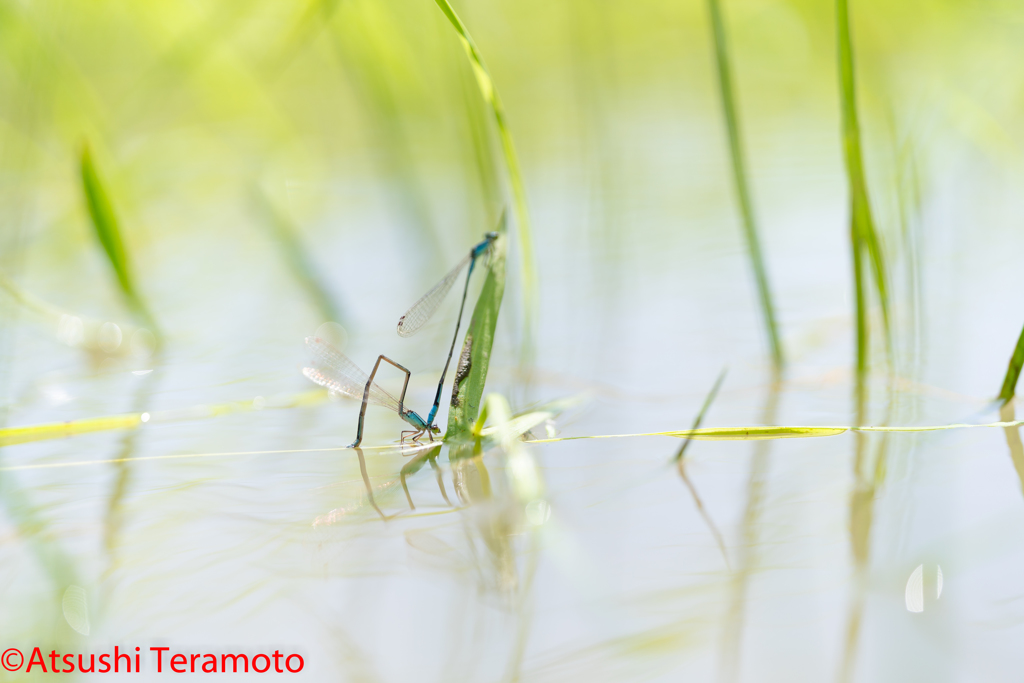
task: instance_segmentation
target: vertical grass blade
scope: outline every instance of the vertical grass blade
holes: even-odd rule
[[[295,280],[305,291],[310,301],[317,310],[324,321],[343,322],[342,312],[322,280],[301,240],[295,227],[277,208],[264,193],[257,190],[254,194],[255,201],[261,210],[269,231],[279,248],[276,252],[283,258]]]
[[[447,0],[434,0],[456,32],[469,60],[481,94],[493,114],[512,191],[518,225],[518,237],[522,259],[521,274],[525,316],[525,337],[528,345],[532,335],[532,323],[536,305],[536,274],[533,255],[532,230],[527,205],[525,188],[516,151],[501,100],[480,53],[467,29]]]
[[[1003,406],[1008,403],[1015,397],[1015,390],[1021,370],[1024,365],[1024,328],[1021,333],[1018,339],[1017,344],[1009,362],[1008,368],[1001,388],[998,396],[998,400]]]
[[[153,317],[140,296],[135,285],[130,262],[124,246],[117,217],[105,185],[97,170],[88,145],[82,147],[80,162],[80,172],[83,191],[92,225],[95,233],[102,246],[117,280],[121,291],[133,313],[140,317],[159,339],[159,329]]]
[[[855,74],[848,0],[837,0],[837,37],[844,155],[851,206],[850,231],[855,293],[856,339],[855,403],[856,424],[863,424],[866,415],[867,381],[871,337],[868,314],[869,286],[873,280],[882,311],[885,341],[889,359],[893,359],[889,309],[889,293],[884,259],[871,208],[865,175],[855,89]],[[876,456],[873,477],[867,473],[867,447],[863,433],[855,436],[855,483],[850,505],[849,532],[855,567],[855,582],[847,620],[843,658],[839,675],[840,680],[852,680],[863,617],[875,494],[884,478],[886,457],[886,440],[882,440]]]
[[[889,311],[889,293],[884,259],[870,204],[865,175],[855,88],[855,74],[849,14],[848,0],[837,0],[837,34],[844,155],[851,206],[850,233],[854,274],[856,329],[856,396],[858,423],[862,420],[865,408],[866,392],[865,380],[869,362],[870,333],[868,315],[868,284],[872,277],[877,290],[882,312],[886,346],[892,359]]]
[[[487,277],[480,294],[466,335],[455,376],[445,438],[462,437],[469,434],[479,412],[486,380],[497,320],[501,305],[505,283],[506,238],[502,236],[497,239],[492,247]]]
[[[707,0],[714,43],[718,82],[729,145],[733,177],[749,255],[757,286],[764,323],[769,340],[774,365],[777,370],[784,365],[784,354],[777,323],[773,301],[764,260],[749,188],[733,87],[727,39],[719,0]]]

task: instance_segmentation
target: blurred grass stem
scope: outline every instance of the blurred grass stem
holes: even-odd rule
[[[84,145],[80,156],[80,170],[82,187],[93,229],[103,249],[129,307],[153,332],[159,344],[161,337],[160,331],[153,316],[138,292],[134,278],[131,263],[123,242],[121,229],[106,185],[102,180],[94,162],[88,145]]]
[[[778,328],[774,306],[763,255],[748,182],[740,131],[724,22],[719,0],[707,0],[714,42],[718,82],[727,132],[733,176],[745,236],[752,267],[757,285],[764,323],[769,339],[774,366],[778,369],[784,365],[785,358]]]
[[[305,291],[310,302],[317,310],[324,321],[345,322],[340,307],[328,290],[301,240],[296,228],[272,202],[264,192],[257,189],[253,191],[254,200],[262,212],[269,232],[280,249],[275,250],[286,264],[295,280]]]
[[[881,245],[872,213],[865,174],[856,97],[855,73],[848,0],[837,0],[837,34],[842,120],[843,146],[851,206],[850,233],[854,275],[856,334],[856,381],[855,386],[856,422],[861,425],[865,418],[867,391],[866,376],[869,365],[870,333],[868,314],[868,280],[873,276],[882,311],[886,347],[891,359],[891,331],[889,315],[889,295],[886,271]]]
[[[519,244],[521,253],[521,278],[525,311],[524,330],[525,348],[532,348],[533,322],[537,304],[536,275],[533,252],[531,223],[527,206],[526,193],[518,158],[502,102],[490,74],[476,45],[465,26],[447,0],[434,0],[456,32],[469,60],[482,97],[490,107],[496,124],[516,211]],[[501,230],[506,230],[503,223]]]

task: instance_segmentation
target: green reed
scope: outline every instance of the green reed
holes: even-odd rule
[[[869,282],[873,279],[881,307],[886,345],[891,359],[891,334],[888,278],[880,239],[872,213],[865,174],[856,97],[855,72],[849,14],[848,0],[837,0],[837,33],[844,158],[846,167],[851,209],[850,232],[854,276],[856,331],[856,388],[857,422],[862,421],[866,400],[866,376],[869,365],[870,332],[868,310]]]
[[[514,201],[521,255],[521,275],[525,314],[524,339],[528,348],[532,337],[532,326],[536,308],[536,275],[533,252],[531,223],[527,206],[525,187],[517,155],[501,99],[480,53],[467,29],[447,0],[434,0],[457,33],[472,68],[481,95],[491,110],[497,130]]]
[[[714,43],[718,82],[727,133],[734,182],[748,251],[757,286],[764,323],[769,339],[773,361],[777,370],[784,365],[785,359],[764,259],[748,181],[733,84],[728,45],[721,8],[718,0],[707,0]]]
[[[1024,330],[1023,328],[1014,351],[1010,359],[1005,377],[997,399],[1001,404],[1005,405],[1014,398],[1016,385],[1024,363]]]

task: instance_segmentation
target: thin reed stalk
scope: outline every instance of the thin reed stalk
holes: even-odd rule
[[[786,361],[778,327],[772,295],[764,259],[748,181],[733,84],[728,46],[723,17],[718,0],[707,0],[714,43],[718,82],[729,145],[734,184],[752,269],[755,277],[764,324],[769,339],[774,366],[780,370]]]
[[[885,264],[880,241],[872,213],[864,169],[860,128],[856,99],[855,73],[849,13],[848,0],[837,0],[837,33],[842,121],[843,145],[851,207],[850,232],[854,277],[856,330],[856,411],[858,424],[863,421],[866,407],[866,376],[869,365],[870,335],[868,312],[869,281],[873,278],[882,311],[886,347],[891,358],[891,332],[889,310],[889,292]]]
[[[512,192],[518,229],[518,238],[521,254],[521,275],[524,306],[524,337],[528,348],[533,332],[533,319],[536,309],[536,273],[533,254],[532,229],[527,204],[526,193],[518,158],[501,99],[480,53],[467,29],[447,0],[434,0],[455,30],[470,62],[481,95],[490,108],[493,115],[501,145],[504,160]]]

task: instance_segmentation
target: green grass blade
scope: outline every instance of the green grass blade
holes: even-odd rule
[[[533,252],[531,223],[527,207],[525,188],[514,143],[507,122],[502,102],[480,53],[467,29],[447,0],[434,0],[456,32],[468,58],[482,96],[490,107],[493,114],[512,191],[518,225],[518,237],[521,254],[521,270],[522,288],[525,312],[525,336],[528,345],[532,335],[532,322],[536,307],[536,275]]]
[[[496,326],[505,286],[506,238],[501,235],[492,246],[487,277],[480,294],[468,329],[455,376],[445,438],[460,438],[469,434],[479,412],[487,375]]]
[[[156,336],[160,338],[159,329],[153,317],[145,305],[136,288],[129,259],[123,243],[121,231],[109,194],[97,170],[88,145],[82,147],[80,166],[82,187],[92,225],[95,233],[103,248],[123,294],[131,309],[149,326]]]
[[[15,427],[0,428],[0,447],[18,444],[69,437],[92,432],[139,428],[145,424],[158,424],[214,418],[235,413],[272,409],[285,409],[319,403],[326,399],[328,393],[320,388],[315,390],[265,399],[261,398],[209,405],[203,405],[188,409],[146,413],[136,412],[61,422]]]
[[[690,430],[692,432],[699,429],[705,415],[710,406],[713,402],[727,373],[727,369],[723,369],[706,398]],[[680,447],[674,458],[674,462],[679,462],[683,457],[685,452],[690,442],[688,438]]]
[[[850,232],[855,281],[857,406],[858,422],[862,419],[866,397],[865,383],[869,360],[870,332],[868,318],[868,278],[873,276],[882,311],[886,346],[892,359],[890,316],[889,311],[889,291],[884,257],[872,213],[865,176],[855,86],[855,73],[849,15],[848,0],[837,0],[837,33],[844,154],[851,205]]]
[[[729,145],[734,182],[750,259],[757,286],[764,323],[769,339],[774,366],[778,369],[784,365],[784,354],[777,323],[773,301],[764,260],[749,188],[734,93],[726,33],[719,0],[708,0],[708,5],[714,42],[718,81]]]
[[[295,280],[300,284],[324,321],[343,322],[343,316],[340,308],[325,285],[302,243],[295,227],[274,205],[264,193],[257,190],[254,194],[255,200],[262,212],[266,226],[279,247],[276,251],[282,256]]]
[[[1001,404],[1005,405],[1013,399],[1015,394],[1015,390],[1022,367],[1024,367],[1024,329],[1022,329],[1017,344],[1009,362],[1008,368],[1001,388],[998,396],[998,400]]]

